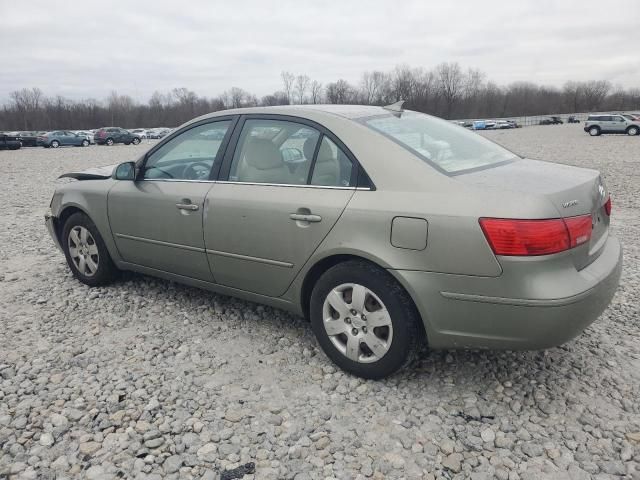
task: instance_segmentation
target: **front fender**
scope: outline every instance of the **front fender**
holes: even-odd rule
[[[88,180],[72,182],[59,187],[54,194],[51,204],[51,213],[58,221],[58,233],[63,229],[63,223],[70,213],[69,209],[82,211],[93,221],[101,235],[113,260],[117,263],[121,260],[110,228],[107,205],[108,193],[115,181],[110,179],[102,180]]]

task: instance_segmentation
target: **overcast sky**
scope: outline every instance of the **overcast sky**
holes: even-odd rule
[[[324,83],[343,78],[356,84],[364,70],[388,70],[402,63],[430,68],[442,61],[457,61],[464,67],[479,68],[499,84],[523,80],[559,86],[568,80],[606,79],[626,87],[640,87],[640,0],[604,3],[600,0],[421,0],[305,1],[233,0],[133,1],[113,0],[64,2],[0,0],[2,19],[0,23],[0,103],[15,88],[38,86],[48,95],[60,94],[70,98],[105,98],[112,89],[145,101],[153,91],[185,86],[201,95],[214,96],[235,85],[261,96],[281,88],[280,71],[306,74]]]

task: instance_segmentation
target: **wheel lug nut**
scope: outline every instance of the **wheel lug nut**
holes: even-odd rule
[[[363,313],[363,315],[361,315],[362,320],[366,321],[366,317]]]
[[[362,332],[366,334],[367,333],[367,329],[366,326],[363,326],[362,328]]]
[[[358,329],[357,328],[353,328],[352,330],[352,334],[355,335],[359,334],[358,333]]]
[[[356,315],[357,313],[357,311],[353,309],[352,308],[351,313],[352,315]]]
[[[344,321],[345,321],[345,323],[349,324],[351,323],[351,319],[348,317],[346,317]]]

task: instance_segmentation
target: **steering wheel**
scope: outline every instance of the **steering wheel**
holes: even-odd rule
[[[186,166],[183,172],[183,178],[191,180],[203,180],[208,179],[211,168],[209,165],[203,162],[195,162]]]

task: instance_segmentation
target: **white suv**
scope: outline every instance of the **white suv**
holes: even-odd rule
[[[640,121],[634,119],[634,117],[630,115],[616,114],[595,114],[593,115],[589,115],[584,127],[584,131],[589,133],[592,136],[597,136],[603,133],[625,133],[631,136],[639,135],[640,131]]]

